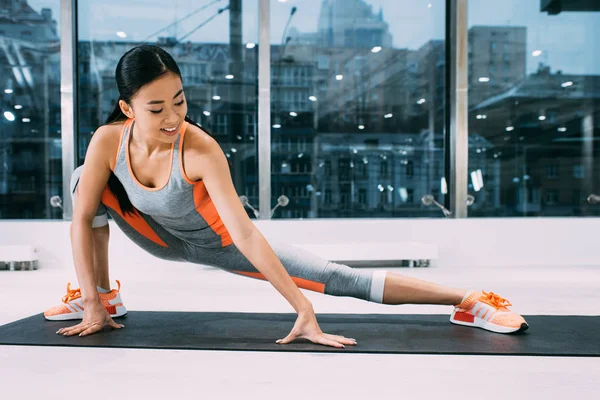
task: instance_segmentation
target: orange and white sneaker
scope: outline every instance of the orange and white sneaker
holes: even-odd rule
[[[454,309],[450,318],[450,322],[459,325],[477,327],[498,333],[510,333],[521,332],[527,330],[529,326],[522,316],[509,310],[508,307],[512,305],[509,301],[491,292],[490,293],[484,292],[471,292],[466,295],[461,304],[457,305]]]
[[[82,301],[80,289],[71,289],[69,282],[67,285],[67,294],[61,299],[64,304],[50,308],[44,312],[44,317],[48,320],[61,321],[65,320],[82,319],[84,312],[84,307]],[[121,284],[117,279],[118,289],[114,289],[107,293],[98,293],[101,301],[112,318],[125,315],[127,311],[121,299],[120,292]]]

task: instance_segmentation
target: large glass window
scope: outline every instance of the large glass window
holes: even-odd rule
[[[62,218],[62,210],[50,206],[50,197],[62,194],[62,169],[60,81],[60,42],[58,28],[59,0],[0,1],[0,112],[0,213],[0,218],[31,219]]]
[[[469,216],[563,216],[600,215],[600,210],[586,204],[586,197],[591,193],[600,191],[597,135],[600,120],[600,4],[593,2],[521,0],[493,1],[469,1],[469,191],[476,199],[469,212]]]
[[[207,1],[181,0],[171,4],[161,0],[151,0],[124,2],[117,0],[79,0],[78,4],[79,118],[79,157],[82,162],[93,131],[104,122],[118,98],[114,74],[119,59],[130,48],[143,43],[158,44],[172,55],[181,69],[189,116],[212,134],[222,147],[231,164],[232,177],[238,193],[249,197],[250,203],[258,204],[257,147],[257,42],[258,0]]]
[[[334,218],[441,216],[439,210],[423,206],[420,200],[423,195],[432,194],[443,204],[445,194],[443,153],[445,73],[445,0],[418,2],[410,0],[320,0],[284,1],[271,1],[271,25],[272,205],[282,194],[289,198],[289,205],[277,209],[274,218]]]
[[[437,208],[424,206],[420,199],[428,193],[443,204],[447,187],[444,174],[445,66],[445,0],[271,0],[271,203],[273,207],[282,195],[289,197],[289,204],[276,210],[274,218],[336,218],[442,216]],[[598,142],[600,83],[600,5],[592,1],[557,0],[495,1],[469,1],[468,30],[469,65],[469,193],[475,197],[469,216],[565,216],[600,215],[600,208],[586,204],[587,195],[600,192]],[[181,66],[189,107],[189,116],[215,136],[231,163],[232,175],[238,194],[247,196],[250,204],[258,207],[257,134],[258,0],[182,0],[167,4],[163,1],[78,0],[77,101],[75,151],[82,164],[92,132],[102,124],[118,98],[113,75],[118,60],[125,51],[141,43],[156,43],[170,52]],[[60,88],[59,0],[0,0],[0,218],[61,218],[63,211],[50,205],[50,197],[63,195]]]

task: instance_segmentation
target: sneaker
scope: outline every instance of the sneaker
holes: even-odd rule
[[[44,312],[44,317],[48,320],[66,320],[83,319],[84,307],[82,302],[80,289],[71,289],[69,282],[67,285],[67,293],[62,299],[63,304],[49,309]],[[112,318],[125,315],[127,311],[120,297],[120,290],[121,284],[117,279],[118,289],[114,289],[107,293],[98,293],[101,301]]]
[[[510,333],[521,332],[527,330],[529,326],[522,316],[509,310],[508,307],[513,305],[509,301],[491,292],[490,293],[484,292],[471,292],[466,295],[461,304],[457,305],[454,309],[450,318],[450,322],[459,325],[477,327],[498,333]]]

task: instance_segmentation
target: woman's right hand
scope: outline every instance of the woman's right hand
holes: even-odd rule
[[[84,312],[84,316],[82,322],[73,326],[59,329],[56,333],[66,336],[74,336],[72,335],[86,336],[101,331],[106,326],[108,326],[116,329],[120,329],[124,327],[124,325],[115,323],[103,305],[99,300],[85,307]]]

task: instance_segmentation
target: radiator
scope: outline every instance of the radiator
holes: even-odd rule
[[[438,260],[438,249],[437,245],[428,243],[412,242],[376,243],[375,242],[367,243],[361,243],[329,244],[296,244],[294,246],[307,250],[328,260],[355,267],[429,267],[433,261]]]
[[[0,270],[8,270],[12,271],[19,270],[37,270],[39,266],[37,251],[34,246],[24,245],[0,245]]]

